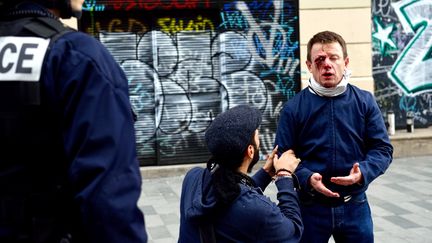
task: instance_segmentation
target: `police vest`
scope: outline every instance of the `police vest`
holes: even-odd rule
[[[68,204],[71,200],[68,195],[64,180],[66,176],[67,166],[65,162],[60,128],[49,103],[44,99],[44,92],[41,82],[44,70],[44,61],[53,42],[66,32],[72,31],[56,20],[46,17],[28,17],[0,23],[0,175],[0,241],[15,242],[58,242],[67,231],[68,226],[63,222],[69,220],[66,212],[70,211]]]

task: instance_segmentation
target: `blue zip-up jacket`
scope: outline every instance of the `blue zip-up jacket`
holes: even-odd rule
[[[63,127],[64,151],[69,165],[68,176],[73,189],[75,203],[79,209],[84,230],[89,237],[89,242],[147,242],[143,215],[137,205],[141,190],[141,179],[136,152],[134,126],[133,117],[129,99],[127,78],[122,70],[102,44],[95,39],[83,33],[73,32],[64,35],[53,45],[45,64],[45,72],[41,80],[49,100],[55,105]]]
[[[180,205],[180,233],[178,242],[183,243],[191,243],[200,242],[199,233],[199,228],[203,220],[208,220],[213,223],[217,242],[299,242],[303,229],[298,201],[297,194],[294,190],[293,181],[289,178],[281,178],[275,182],[278,189],[277,197],[279,201],[278,206],[262,193],[270,182],[271,178],[261,167],[252,178],[257,187],[253,188],[240,183],[241,193],[228,208],[219,212],[215,213],[216,205],[216,200],[210,172],[206,169],[197,167],[190,170],[185,177],[183,182]]]
[[[134,122],[129,96],[127,79],[123,71],[107,50],[98,40],[84,33],[74,31],[62,35],[51,47],[45,57],[40,81],[42,101],[52,116],[45,119],[49,122],[57,125],[60,129],[58,136],[61,140],[62,151],[41,155],[44,157],[35,157],[33,162],[45,167],[44,160],[55,161],[67,169],[65,180],[69,189],[72,207],[64,209],[73,212],[74,218],[65,219],[79,235],[83,235],[84,239],[79,238],[79,242],[147,243],[144,221],[144,217],[137,204],[141,191],[141,177],[136,152]],[[31,15],[40,14],[50,16],[46,9],[32,3],[21,6],[23,11],[19,12],[33,11]],[[57,175],[63,175],[64,171],[58,171]],[[54,154],[59,157],[52,158]]]
[[[302,192],[309,189],[308,179],[315,171],[323,175],[323,183],[331,190],[338,193],[342,196],[364,192],[372,181],[386,171],[392,161],[393,148],[389,140],[383,118],[376,102],[371,93],[348,84],[347,89],[343,94],[335,97],[322,97],[314,94],[307,88],[303,90],[285,104],[282,110],[277,130],[275,144],[279,146],[280,152],[292,149],[302,161],[296,169],[296,174],[299,179]],[[349,186],[341,186],[330,182],[330,177],[339,176],[348,176],[355,162],[359,162],[363,179],[362,183]]]

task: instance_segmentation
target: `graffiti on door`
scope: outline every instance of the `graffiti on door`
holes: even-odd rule
[[[431,125],[432,121],[432,68],[432,15],[432,2],[425,0],[404,0],[400,1],[380,0],[373,0],[372,13],[373,63],[373,75],[376,87],[375,95],[384,114],[391,110],[396,113],[396,123],[398,127],[404,127],[406,122],[406,115],[414,115],[416,126],[425,127]]]
[[[299,71],[298,9],[296,1],[221,1],[214,6],[214,1],[174,1],[154,2],[151,6],[142,1],[127,5],[121,1],[111,1],[107,6],[94,1],[86,1],[85,6],[88,10],[83,17],[81,28],[87,32],[95,35],[108,49],[122,67],[129,81],[131,103],[138,116],[136,124],[138,153],[144,164],[169,164],[203,162],[209,156],[204,141],[204,132],[217,114],[231,107],[245,103],[257,107],[263,114],[263,122],[261,128],[261,153],[266,154],[272,150],[279,111],[284,103],[299,90]],[[129,10],[159,10],[170,8],[178,11],[159,11],[149,15],[142,12]],[[107,14],[115,10],[117,14]]]

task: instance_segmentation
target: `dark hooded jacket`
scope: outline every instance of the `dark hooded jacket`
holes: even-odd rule
[[[278,190],[277,198],[279,202],[278,206],[267,197],[263,195],[263,191],[271,181],[271,177],[262,169],[258,170],[252,179],[257,187],[252,187],[245,184],[239,183],[241,190],[240,195],[235,199],[231,205],[223,209],[219,207],[216,199],[212,180],[212,176],[208,169],[200,168],[194,168],[188,172],[183,181],[180,208],[180,229],[179,242],[200,242],[199,229],[200,225],[207,221],[213,224],[215,234],[217,242],[298,242],[301,236],[303,229],[298,202],[297,194],[294,189],[292,178],[280,178],[275,183]]]

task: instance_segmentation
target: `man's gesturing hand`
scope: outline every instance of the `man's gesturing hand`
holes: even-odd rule
[[[349,175],[348,176],[338,177],[333,177],[329,180],[332,180],[330,181],[336,184],[341,185],[347,186],[352,185],[357,183],[361,183],[362,179],[362,174],[359,165],[358,161],[357,163],[354,164],[352,169],[351,170]]]
[[[323,184],[322,179],[322,175],[318,173],[313,173],[311,177],[309,179],[310,184],[313,188],[316,191],[328,197],[339,197],[340,195],[330,190]]]

